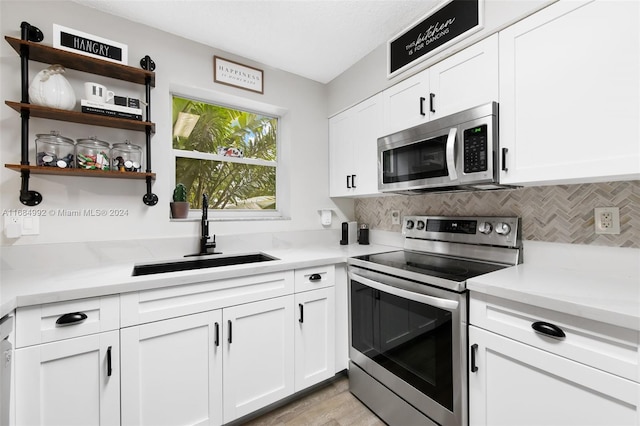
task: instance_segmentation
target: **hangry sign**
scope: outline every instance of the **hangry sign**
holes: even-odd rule
[[[450,0],[421,19],[411,27],[403,31],[388,42],[388,77],[391,77],[405,69],[418,60],[423,60],[475,32],[482,28],[482,0]]]
[[[53,24],[53,31],[54,47],[59,49],[81,54],[125,65],[128,63],[128,46],[124,44],[116,42],[100,37],[66,27],[57,24]]]

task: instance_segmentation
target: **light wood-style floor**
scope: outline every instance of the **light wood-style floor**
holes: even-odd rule
[[[349,391],[348,377],[343,377],[311,394],[252,420],[244,424],[251,426],[362,426],[385,426],[383,422],[356,398]]]

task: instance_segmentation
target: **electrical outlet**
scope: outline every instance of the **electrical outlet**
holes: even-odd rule
[[[619,207],[603,207],[594,209],[594,218],[595,234],[611,234],[616,235],[620,234],[620,230]]]
[[[392,210],[391,213],[391,221],[392,225],[399,225],[401,217],[400,216],[400,211],[398,210]]]

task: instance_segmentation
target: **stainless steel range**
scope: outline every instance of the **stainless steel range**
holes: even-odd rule
[[[466,281],[471,278],[521,263],[522,259],[520,221],[518,217],[454,217],[408,216],[403,221],[404,250],[350,258],[348,262],[350,305],[350,391],[390,425],[464,425],[468,424],[467,347],[467,300]]]

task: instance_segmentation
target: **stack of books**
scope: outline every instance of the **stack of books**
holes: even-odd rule
[[[81,99],[81,110],[83,113],[87,113],[135,120],[142,121],[142,110],[139,108],[134,108],[112,104],[90,101],[85,99]]]

